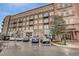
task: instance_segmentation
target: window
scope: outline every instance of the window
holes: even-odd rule
[[[26,29],[24,28],[23,26],[22,30]]]
[[[46,29],[44,30],[44,34],[49,34],[50,30]]]
[[[34,19],[35,17],[35,19],[38,18],[38,15],[35,15]]]
[[[73,17],[67,17],[69,18],[65,18],[66,24],[75,24],[77,19]]]
[[[67,6],[66,3],[62,3],[62,6],[63,8]]]
[[[29,17],[27,17],[27,20],[29,20]]]
[[[68,10],[69,14],[69,15],[73,15],[73,10],[71,9]]]
[[[53,17],[50,17],[50,22],[54,21]]]
[[[26,27],[26,30],[28,30],[28,27]]]
[[[25,23],[22,24],[25,25]]]
[[[39,14],[40,19],[42,17],[44,16],[41,14]]]
[[[44,23],[48,23],[48,19],[44,19]]]
[[[43,25],[39,25],[39,29],[42,29],[43,27]]]
[[[35,24],[34,29],[37,29],[37,25],[36,26]]]
[[[73,10],[70,8],[63,10],[63,15],[66,16],[73,15]]]
[[[44,29],[48,29],[50,27],[48,25],[44,25]]]
[[[21,30],[21,28],[18,29]]]
[[[67,6],[72,6],[72,3],[67,3]]]
[[[33,16],[31,16],[30,19],[33,19]]]
[[[30,21],[30,24],[33,24],[33,21]]]
[[[26,25],[29,25],[29,22],[26,22]]]
[[[33,26],[32,27],[31,25],[30,30],[33,30]]]
[[[41,19],[40,18],[39,23],[43,23],[43,20]]]
[[[63,16],[68,16],[68,14],[69,14],[67,10],[63,10]]]
[[[50,14],[49,12],[50,16],[54,15],[54,12],[50,12]]]
[[[39,22],[36,20],[35,19],[34,24],[37,24]]]
[[[57,8],[61,8],[63,6],[61,5],[63,4],[59,3],[55,5],[57,5]]]
[[[56,15],[57,15],[61,16],[62,15],[62,11],[58,11]]]
[[[48,12],[46,12],[45,11],[44,16],[48,16]]]
[[[23,22],[24,21],[27,19],[23,18]]]

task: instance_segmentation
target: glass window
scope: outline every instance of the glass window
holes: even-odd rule
[[[65,18],[66,24],[75,24],[77,19],[73,17],[67,17],[69,18]]]
[[[44,25],[44,29],[48,29],[50,27],[48,25]]]
[[[35,24],[34,29],[37,29],[37,25],[36,26]]]
[[[50,21],[54,21],[53,17],[50,17]]]
[[[33,30],[33,26],[32,27],[31,25],[30,30]]]
[[[67,6],[72,6],[72,3],[67,3]]]
[[[39,14],[40,19],[42,17],[44,16],[41,14]]]
[[[73,10],[70,8],[63,10],[63,14],[64,16],[73,15]]]
[[[69,9],[68,13],[69,11],[69,15],[73,15],[73,13],[72,9]]]
[[[50,12],[50,14],[49,12],[50,16],[54,15],[54,12]]]
[[[27,17],[27,20],[29,20],[29,17]]]
[[[29,27],[26,27],[26,31],[28,28]]]
[[[23,22],[24,21],[27,19],[23,18]]]
[[[46,12],[45,11],[44,16],[48,16],[48,12]]]
[[[35,19],[34,24],[37,24],[39,22],[36,20]]]
[[[35,17],[35,19],[38,18],[38,15],[35,15],[34,19]]]
[[[41,19],[40,18],[39,23],[43,23],[43,20]]]
[[[50,30],[49,29],[45,29],[44,32],[44,34],[49,34],[50,32]]]
[[[48,19],[44,19],[44,23],[48,23]]]
[[[30,19],[33,19],[33,16],[31,16]]]
[[[39,25],[39,29],[42,29],[43,27],[43,25]]]
[[[59,3],[55,5],[57,5],[57,8],[61,8],[63,6],[61,5],[63,4]]]
[[[22,24],[25,25],[25,23]]]
[[[30,24],[33,24],[33,21],[30,21]]]
[[[29,22],[26,22],[26,25],[29,25]]]
[[[57,14],[57,15],[61,16],[62,15],[62,11],[58,11]]]
[[[62,6],[63,8],[67,6],[66,3],[62,3]]]
[[[23,26],[22,30],[26,29],[24,28]]]

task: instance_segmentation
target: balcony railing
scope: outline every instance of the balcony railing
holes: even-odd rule
[[[45,16],[43,17],[44,19],[49,18],[49,16]]]
[[[29,21],[33,21],[35,19],[29,19]]]

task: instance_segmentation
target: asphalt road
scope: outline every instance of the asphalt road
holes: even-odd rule
[[[57,47],[53,45],[47,44],[40,44],[42,43],[38,44],[33,44],[30,42],[21,42],[23,41],[19,42],[9,41],[10,42],[5,42],[5,46],[6,45],[3,49],[1,53],[0,51],[0,56],[79,56],[79,49],[71,48],[67,48]]]

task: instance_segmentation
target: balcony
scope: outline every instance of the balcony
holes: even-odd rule
[[[44,19],[49,18],[49,16],[45,16],[43,17]]]
[[[18,22],[13,22],[13,24],[16,24]]]
[[[33,21],[35,19],[29,19],[29,21]]]
[[[17,23],[22,23],[24,21],[20,21]]]
[[[33,26],[33,24],[28,25],[31,26]]]
[[[11,27],[14,28],[16,28],[16,26]]]
[[[42,24],[46,25],[50,23],[49,22],[45,23]]]
[[[22,26],[18,26],[18,28],[22,28]]]

